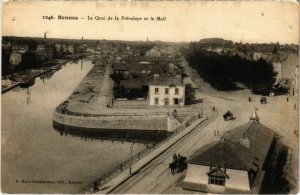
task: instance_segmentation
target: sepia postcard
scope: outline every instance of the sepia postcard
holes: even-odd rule
[[[202,194],[298,194],[299,180],[299,2],[295,1],[52,1],[34,1],[2,1],[1,100],[1,193],[16,194]]]

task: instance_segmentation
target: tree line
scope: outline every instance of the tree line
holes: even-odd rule
[[[182,53],[190,64],[190,66],[194,68],[202,78],[205,81],[211,84],[211,86],[218,90],[233,90],[238,88],[236,84],[237,82],[242,83],[250,89],[255,92],[262,93],[271,90],[276,79],[276,73],[274,71],[272,64],[268,63],[261,59],[257,61],[248,60],[240,57],[237,55],[232,56],[228,55],[221,55],[217,53],[204,50],[196,43],[191,43],[188,48],[182,48]]]

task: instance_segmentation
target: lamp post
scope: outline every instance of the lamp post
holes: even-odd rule
[[[130,148],[130,160],[129,164],[130,162],[129,167],[130,165],[129,170],[129,174],[132,175],[132,152],[134,144],[135,143],[131,143]]]
[[[29,105],[31,101],[30,98],[30,91],[28,86],[27,91],[26,97],[27,101],[27,105]]]

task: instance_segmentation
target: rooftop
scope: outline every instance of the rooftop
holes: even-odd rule
[[[233,169],[242,170],[257,170],[262,168],[270,147],[273,140],[274,132],[257,121],[251,121],[245,124],[229,131],[223,136],[222,140],[204,146],[197,151],[196,151],[190,161],[191,164],[196,164],[210,166],[219,166]],[[240,142],[245,139],[249,140],[249,148],[245,146]]]
[[[130,89],[141,89],[142,87],[142,81],[139,79],[130,79],[128,80],[121,80],[120,85],[125,88]]]
[[[173,77],[157,77],[159,78],[154,78],[153,80],[149,82],[149,85],[167,86],[185,86],[181,80],[181,78]]]
[[[229,140],[220,140],[220,141],[209,144],[197,151],[194,155],[195,155],[190,161],[191,164],[196,164],[208,166],[219,167],[224,167],[232,169],[241,170],[248,170],[252,169],[254,170],[258,169],[251,163],[255,161],[253,154],[243,146],[239,144],[233,142]]]

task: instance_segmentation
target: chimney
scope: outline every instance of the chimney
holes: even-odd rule
[[[44,46],[46,43],[46,36],[47,32],[45,32],[44,35]]]
[[[153,77],[154,75],[154,80],[157,80],[159,78],[159,74],[154,74]]]
[[[250,120],[259,121],[259,118],[256,111],[258,109],[255,108],[250,118]]]

